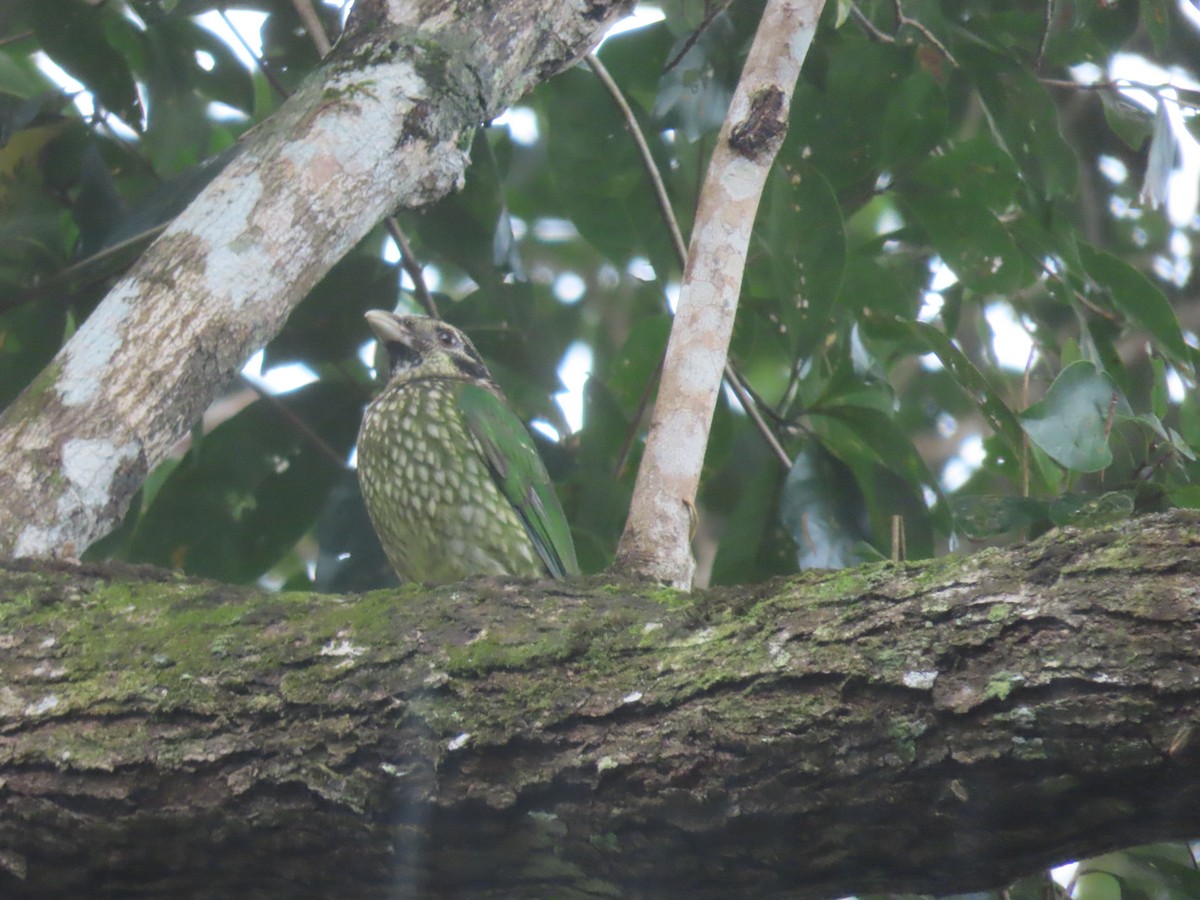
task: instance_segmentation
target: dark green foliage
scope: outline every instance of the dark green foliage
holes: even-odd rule
[[[142,503],[129,514],[133,523],[121,549],[107,548],[123,558],[180,568],[193,573],[236,581],[252,580],[279,562],[311,528],[332,486],[337,483],[357,432],[363,395],[356,387],[331,381],[314,383],[275,400],[258,399],[202,437],[193,432],[193,446],[182,459],[164,464],[165,480],[154,477],[143,492]],[[307,431],[295,427],[296,421],[305,423]]]

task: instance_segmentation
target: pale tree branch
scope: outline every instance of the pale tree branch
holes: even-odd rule
[[[309,37],[318,53],[323,59],[332,50],[332,44],[315,9],[311,0],[292,0],[292,4],[302,22]]]
[[[4,410],[0,424],[0,554],[74,557],[117,524],[146,474],[161,461],[248,357],[278,332],[291,310],[341,257],[392,210],[430,203],[463,182],[470,134],[538,82],[579,59],[632,3],[628,0],[595,0],[583,6],[554,0],[510,0],[490,4],[421,0],[400,4],[359,0],[337,47],[319,70],[244,140],[241,151],[139,259],[30,387]]]
[[[407,239],[395,215],[390,213],[384,220],[384,226],[396,244],[400,255],[401,266],[413,282],[415,296],[427,314],[440,319],[440,312],[425,282],[420,264],[416,261]],[[332,44],[310,0],[292,0],[293,5],[318,53],[323,59],[332,50]],[[261,58],[252,52],[239,32],[238,38],[252,55],[260,70],[269,78],[270,74]],[[287,93],[280,87],[280,92],[286,97]]]
[[[652,185],[660,212],[669,230],[680,266],[686,266],[687,249],[662,178],[654,162],[652,154],[632,109],[604,64],[594,53],[589,53],[585,58],[616,104],[637,147],[643,166]],[[765,420],[745,384],[740,372],[727,359],[724,371],[726,380],[755,426],[781,463],[785,471],[791,468],[791,458]],[[651,378],[657,379],[662,370],[661,361]],[[639,416],[635,416],[632,427],[636,428]]]
[[[681,266],[687,266],[687,249],[660,174],[654,164],[652,155],[634,115],[627,102],[601,60],[594,54],[588,54],[587,60],[619,106],[628,128],[634,139],[645,168],[654,188],[656,200],[669,230]],[[727,359],[724,369],[725,379],[757,428],[785,469],[791,468],[791,458],[763,418],[755,400],[746,387],[740,374]],[[663,365],[661,361],[651,378],[656,380],[661,373]],[[634,416],[635,425],[640,416]]]
[[[824,0],[771,0],[767,5],[714,150],[701,194],[659,393],[635,487],[629,518],[617,550],[617,568],[638,576],[690,589],[695,566],[689,544],[701,467],[727,355],[753,221],[766,178],[786,132],[788,108],[798,75],[816,28]]]

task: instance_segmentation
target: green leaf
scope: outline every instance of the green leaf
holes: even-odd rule
[[[81,0],[26,0],[25,11],[45,52],[60,66],[94,94],[100,106],[116,114],[132,128],[142,130],[142,110],[132,74],[124,56],[110,44],[105,32],[105,14],[97,7]]]
[[[1069,469],[1081,472],[1095,472],[1106,468],[1112,461],[1112,453],[1108,446],[1109,433],[1116,414],[1133,415],[1127,401],[1106,374],[1097,370],[1091,362],[1081,361],[1070,365],[1058,375],[1044,398],[1019,415],[1022,426],[1032,440],[1055,461]]]
[[[1057,107],[1032,71],[1002,56],[985,51],[981,46],[963,44],[956,55],[978,87],[991,121],[1003,145],[1017,162],[1025,178],[1045,197],[1067,197],[1073,193],[1077,179],[1077,165],[1074,151],[1062,136]]]
[[[1071,895],[1075,900],[1122,900],[1121,883],[1111,875],[1103,872],[1088,872],[1076,877],[1075,882],[1075,888]]]
[[[660,369],[671,327],[671,318],[665,314],[644,318],[632,323],[628,336],[618,352],[614,355],[605,375],[605,383],[614,400],[628,416],[632,417],[645,399],[648,410],[656,393]]]
[[[328,499],[317,520],[315,535],[318,545],[318,552],[313,586],[319,591],[342,593],[358,593],[398,584],[398,579],[386,557],[365,507],[356,472],[346,471],[329,492]]]
[[[742,583],[759,580],[760,561],[770,542],[770,529],[778,529],[776,511],[785,475],[773,456],[762,452],[752,465],[749,459],[743,459],[747,470],[738,485],[737,501],[722,533],[709,581],[712,585]]]
[[[667,230],[635,146],[608,93],[593,74],[575,67],[552,79],[538,95],[543,97],[549,133],[548,140],[549,162],[565,209],[580,233],[619,269],[624,269],[631,258],[641,254],[650,260],[660,281],[679,269]]]
[[[1144,275],[1126,262],[1080,241],[1079,250],[1087,274],[1105,291],[1118,309],[1150,334],[1164,353],[1188,375],[1192,374],[1191,356],[1175,313],[1163,292]]]
[[[897,179],[896,192],[903,206],[927,232],[936,250],[964,284],[979,292],[1011,292],[1027,284],[1033,277],[1032,261],[1018,246],[1001,216],[1011,217],[1011,210],[1020,192],[1020,177],[1013,160],[992,142],[982,137],[957,143],[944,154],[926,160],[907,177]]]
[[[1154,48],[1154,53],[1161,57],[1165,50],[1170,37],[1171,3],[1166,0],[1140,0],[1141,21],[1150,37]]]
[[[822,338],[842,284],[847,255],[846,240],[839,203],[827,181],[814,167],[782,165],[772,171],[756,221],[751,256],[746,275],[746,290],[762,299],[766,316],[779,324],[796,356],[809,356]]]
[[[485,129],[480,129],[475,135],[472,146],[472,162],[467,171],[464,189],[448,195],[419,214],[409,214],[404,217],[404,231],[419,236],[420,242],[416,249],[434,253],[457,266],[483,289],[492,290],[503,285],[506,275],[511,272],[514,259],[519,261],[516,245],[511,242],[512,231],[505,204],[504,188],[496,158],[491,149]],[[496,254],[498,243],[504,255],[498,261]],[[506,233],[498,239],[500,229]]]
[[[935,521],[942,534],[950,534],[949,507],[940,502],[931,513],[925,499],[924,490],[932,490],[937,498],[942,499],[941,488],[928,472],[905,433],[890,419],[891,409],[886,414],[873,409],[860,409],[849,406],[832,409],[831,414],[813,414],[810,418],[812,429],[824,447],[850,468],[863,495],[868,514],[869,532],[874,538],[874,546],[888,547],[894,516],[904,520],[906,558],[921,558],[933,555],[933,527]],[[925,471],[925,476],[909,477],[916,468]]]
[[[815,440],[811,440],[796,457],[784,485],[780,516],[797,545],[797,558],[800,568],[847,568],[858,564],[869,557],[862,547],[869,539],[865,502],[850,469]]]
[[[980,292],[1007,293],[1023,287],[1031,281],[1033,273],[1030,261],[1018,247],[1004,225],[992,211],[981,205],[957,195],[955,191],[939,192],[909,188],[901,193],[903,206],[923,227],[939,255],[967,287]]]
[[[264,369],[296,361],[316,366],[325,363],[341,363],[355,360],[358,348],[372,336],[362,317],[368,309],[394,309],[398,298],[399,267],[385,262],[376,254],[356,252],[345,257],[330,270],[293,312],[283,330],[265,349]]]
[[[780,160],[804,160],[819,169],[839,194],[845,190],[869,191],[878,177],[885,129],[882,111],[886,109],[914,67],[914,58],[910,48],[876,43],[842,29],[838,51],[825,61],[826,69],[818,76],[800,79],[793,100],[788,135],[780,154]],[[818,60],[811,55],[805,66],[806,72],[814,72]],[[894,145],[888,149],[901,153],[901,147]]]
[[[1102,891],[1108,889],[1104,878],[1112,879],[1120,885],[1121,897],[1125,900],[1189,900],[1200,895],[1200,876],[1189,847],[1182,842],[1153,844],[1119,851],[1080,861],[1076,879],[1077,885],[1084,884],[1085,879],[1095,878]],[[1078,889],[1073,897],[1082,896]],[[1103,900],[1108,895],[1097,895]],[[1089,893],[1087,900],[1093,900]]]
[[[568,430],[562,419],[562,411],[551,395],[562,389],[558,368],[572,335],[578,331],[578,308],[558,303],[548,291],[530,282],[499,285],[489,290],[476,290],[443,311],[445,318],[468,333],[521,419],[546,418],[564,435]]]
[[[1019,497],[995,497],[980,495],[967,495],[953,497],[950,504],[954,514],[956,528],[972,539],[983,540],[1031,527],[1050,518],[1048,501]]]
[[[949,126],[949,110],[945,92],[927,71],[920,68],[905,78],[883,113],[883,128],[880,143],[880,165],[890,167],[895,167],[910,160],[924,157],[945,139]]]
[[[270,569],[310,529],[328,493],[345,468],[316,448],[310,435],[319,435],[338,457],[347,456],[356,436],[362,405],[354,387],[317,383],[270,402],[259,399],[193,445],[185,459],[172,471],[141,518],[124,555],[127,559],[182,569],[191,574],[239,582],[251,581]],[[292,417],[303,422],[307,431],[294,426]]]
[[[1179,508],[1200,509],[1200,485],[1184,485],[1167,489],[1167,494],[1172,505]]]
[[[597,52],[625,96],[634,99],[644,109],[651,108],[655,103],[663,73],[663,64],[671,55],[671,47],[675,40],[665,21],[644,27],[630,30],[607,38]]]
[[[61,345],[66,322],[66,311],[57,304],[27,304],[0,315],[0,411],[9,405],[53,357]]]
[[[890,416],[875,409],[862,406],[836,405],[816,407],[810,412],[833,418],[845,425],[870,449],[879,463],[902,477],[906,482],[930,488],[938,497],[944,501],[939,483],[930,471],[909,438]]]
[[[687,141],[694,142],[708,134],[715,133],[722,125],[736,82],[736,68],[734,30],[729,15],[723,11],[697,36],[689,34],[677,41],[667,58],[675,59],[689,41],[691,45],[679,58],[676,65],[662,75],[653,111],[654,118],[662,127],[677,129]]]
[[[196,88],[209,98],[251,115],[254,111],[254,86],[252,77],[228,44],[204,28],[190,21],[192,27],[184,33],[192,50],[191,57],[194,62],[196,51],[202,51],[210,55],[214,63],[209,70],[195,63],[194,77]]]
[[[989,424],[1006,442],[1011,453],[1019,459],[1023,443],[1021,424],[983,374],[943,331],[926,323],[870,315],[864,317],[864,326],[883,337],[905,337],[914,340],[928,352],[932,352],[954,377],[959,387],[978,407]]]
[[[73,216],[80,232],[76,253],[84,257],[90,256],[105,246],[107,237],[124,215],[121,199],[108,167],[103,159],[97,142],[89,142],[83,154],[80,170],[80,183],[79,192],[73,211]]]
[[[921,291],[928,280],[928,270],[924,265],[918,269],[892,256],[880,255],[878,248],[873,245],[853,247],[849,252],[837,304],[831,312],[836,315],[841,308],[850,313],[886,319],[910,319],[915,317],[919,306]]]
[[[584,423],[575,460],[576,466],[565,484],[559,483],[559,494],[571,524],[581,569],[586,572],[600,571],[611,562],[614,548],[625,522],[640,454],[640,442],[632,439],[632,425],[600,378],[592,377],[586,383],[584,394]],[[618,472],[619,457],[625,448],[627,438],[630,442],[626,456]]]
[[[987,137],[976,137],[957,142],[943,154],[930,157],[913,170],[911,178],[915,183],[960,197],[974,205],[981,206],[998,213],[1008,212],[1019,197],[1020,175],[1012,158]]]
[[[288,94],[294,93],[303,77],[320,63],[320,58],[304,25],[292,4],[269,3],[264,5],[263,11],[269,12],[260,29],[263,62],[273,73],[275,82],[280,83]],[[336,34],[338,12],[324,3],[313,5],[316,12],[322,18],[327,34]]]
[[[1103,90],[1099,92],[1106,120],[1115,134],[1132,150],[1139,150],[1152,133],[1154,118],[1144,107],[1131,101],[1118,91]]]

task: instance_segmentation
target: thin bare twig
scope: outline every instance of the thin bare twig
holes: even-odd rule
[[[723,371],[727,382],[738,398],[745,411],[777,457],[785,471],[790,469],[792,465],[792,459],[776,437],[763,417],[754,398],[743,383],[740,373],[735,370],[727,360]]]
[[[951,53],[933,33],[920,21],[907,16],[903,10],[901,0],[894,0],[894,10],[897,22],[897,34],[906,25],[915,29],[933,46],[940,52],[942,56],[956,68],[960,67]]]
[[[687,264],[687,248],[671,205],[669,197],[646,140],[631,108],[603,62],[593,53],[589,53],[585,58],[616,104],[637,147],[645,170],[652,184],[657,204],[670,233],[681,269]],[[787,470],[792,466],[790,457],[761,415],[754,400],[747,390],[739,374],[726,359],[724,373],[727,381],[750,418]],[[661,360],[654,377],[657,378],[662,369]],[[627,438],[625,446],[632,443]],[[632,427],[636,427],[636,418]]]
[[[26,31],[3,37],[0,37],[0,47],[2,47],[12,43],[16,43],[35,36],[33,31]]]
[[[1108,80],[1093,82],[1078,82],[1070,80],[1047,78],[1039,78],[1039,82],[1046,86],[1069,90],[1102,91],[1142,90],[1167,103],[1172,103],[1181,108],[1200,110],[1200,91],[1169,83],[1164,83],[1155,85],[1123,79]],[[1165,91],[1173,91],[1177,96],[1166,96]],[[1190,95],[1196,99],[1184,99],[1179,95]]]
[[[1041,34],[1037,53],[1034,66],[1034,70],[1040,70],[1042,65],[1047,44],[1052,25],[1054,12],[1054,0],[1045,0],[1044,9],[1043,26]]]
[[[287,425],[310,442],[319,453],[340,469],[349,469],[348,461],[340,455],[299,417],[261,384],[244,374],[239,373],[239,379],[277,412]]]
[[[688,36],[679,50],[666,64],[663,68],[663,75],[674,69],[694,46],[713,21],[731,5],[734,0],[724,0],[718,6],[709,8],[702,22]]]
[[[878,28],[859,8],[856,3],[850,0],[849,7],[851,17],[867,35],[870,39],[883,43],[894,44],[898,41],[894,36]]]
[[[891,562],[896,563],[907,560],[905,521],[902,515],[894,514],[891,519]]]
[[[311,0],[292,0],[292,4],[320,57],[324,58],[332,48],[332,44],[314,7]]]
[[[97,267],[109,259],[140,244],[148,244],[165,230],[171,222],[165,222],[102,249],[90,256],[56,272],[27,290],[0,298],[0,314],[22,305],[62,292],[71,279],[78,275],[88,275],[88,269]],[[102,270],[85,282],[82,286],[91,286],[113,276],[114,270]]]
[[[887,44],[899,44],[898,34],[906,25],[917,31],[955,68],[959,67],[957,61],[948,49],[923,23],[905,14],[900,0],[892,0],[896,22],[896,34],[890,34],[876,26],[858,7],[852,0],[849,7],[851,16],[858,25],[871,39]]]
[[[673,212],[669,197],[648,145],[632,110],[620,89],[602,61],[593,53],[588,53],[584,58],[605,87],[624,118],[626,126],[637,147],[647,175],[651,181],[657,204],[670,232],[673,244],[681,267],[686,264],[687,247]]]
[[[400,252],[401,265],[414,284],[414,291],[418,301],[422,306],[427,314],[435,318],[441,318],[435,301],[424,280],[421,266],[416,260],[405,235],[400,227],[398,220],[394,215],[385,218],[385,226],[396,244]]]
[[[227,15],[226,10],[222,8],[218,12],[224,23],[232,32],[245,51],[249,54],[274,91],[282,98],[286,99],[289,95],[288,91],[277,80],[264,63],[262,59],[249,44]]]

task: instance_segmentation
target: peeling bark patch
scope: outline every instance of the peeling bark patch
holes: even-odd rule
[[[103,507],[109,501],[109,489],[123,462],[127,459],[137,457],[137,448],[132,442],[116,448],[108,439],[71,439],[62,447],[62,459],[63,473],[76,491],[80,503],[89,508]]]
[[[218,296],[225,295],[232,310],[239,310],[251,299],[268,296],[277,289],[278,262],[260,245],[251,245],[240,240],[213,249],[206,257],[204,276],[211,292]],[[245,277],[248,272],[258,272],[258,277],[250,281]],[[236,286],[238,290],[228,290],[227,286]]]
[[[63,403],[68,406],[77,406],[91,403],[103,386],[95,374],[107,366],[110,360],[123,344],[124,328],[131,311],[130,300],[142,292],[137,280],[129,279],[112,290],[104,301],[86,321],[69,345],[65,355],[59,390]]]
[[[731,129],[728,143],[736,152],[748,158],[753,158],[765,152],[774,153],[775,147],[781,141],[787,127],[786,112],[783,93],[778,87],[772,86],[754,94],[751,100],[751,108],[745,119]]]
[[[66,484],[58,497],[59,518],[53,527],[28,526],[18,538],[14,550],[16,555],[44,555],[50,552],[74,557],[78,549],[67,539],[67,535],[76,533],[71,522],[72,515],[96,516],[112,502],[114,495],[121,492],[116,489],[129,475],[127,462],[139,459],[139,449],[133,441],[117,447],[110,440],[77,438],[67,441],[62,448],[62,471]]]

